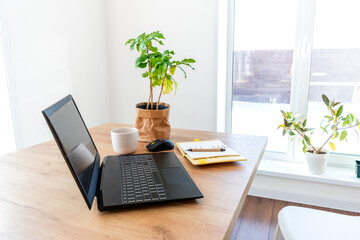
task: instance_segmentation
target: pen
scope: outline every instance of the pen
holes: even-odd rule
[[[223,148],[212,148],[208,149],[202,148],[196,148],[194,149],[188,149],[185,151],[200,152],[217,152],[224,151],[227,149]]]

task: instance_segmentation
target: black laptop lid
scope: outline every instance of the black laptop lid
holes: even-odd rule
[[[43,114],[55,139],[80,190],[90,210],[96,191],[99,169],[99,154],[76,105],[71,95],[69,95],[43,111]]]

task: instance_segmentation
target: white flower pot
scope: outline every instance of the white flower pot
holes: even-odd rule
[[[327,165],[328,157],[328,151],[324,149],[322,154],[316,154],[309,152],[307,152],[305,153],[306,163],[309,171],[314,174],[320,174],[324,173],[326,165]]]

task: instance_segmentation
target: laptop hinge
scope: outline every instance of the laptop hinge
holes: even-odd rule
[[[97,183],[97,187],[96,196],[97,197],[101,196],[103,185],[102,181],[104,172],[103,170],[105,167],[106,162],[107,158],[108,157],[105,157],[100,167],[99,172]]]

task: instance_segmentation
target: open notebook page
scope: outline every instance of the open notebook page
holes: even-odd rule
[[[234,150],[228,147],[222,142],[219,140],[213,140],[211,141],[199,141],[189,142],[177,143],[180,147],[190,158],[194,159],[211,157],[224,156],[239,156],[240,154]],[[189,149],[195,149],[197,148],[201,148],[205,149],[212,148],[223,148],[227,149],[225,151],[213,152],[198,152],[186,151]]]

